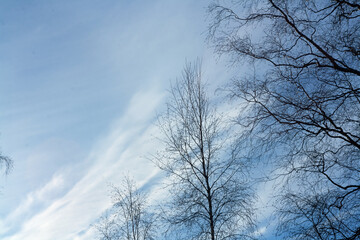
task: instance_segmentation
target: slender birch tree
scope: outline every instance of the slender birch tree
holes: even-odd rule
[[[239,156],[239,149],[231,149],[229,142],[229,133],[224,130],[224,121],[208,98],[205,85],[202,79],[200,63],[186,65],[181,78],[170,89],[171,97],[167,105],[167,111],[159,120],[159,124],[165,137],[163,141],[166,148],[156,158],[155,163],[169,175],[167,181],[170,194],[169,199],[163,207],[163,216],[169,227],[169,231],[173,239],[209,239],[213,240],[234,239],[253,239],[253,211],[252,206],[254,195],[246,178],[246,166]]]

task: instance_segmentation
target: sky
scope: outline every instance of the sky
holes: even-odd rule
[[[163,110],[170,82],[180,75],[186,61],[192,61],[198,58],[202,60],[203,70],[214,85],[229,78],[230,73],[206,42],[206,29],[208,24],[206,12],[208,1],[174,0],[133,1],[123,0],[77,0],[73,1],[45,0],[2,0],[0,4],[0,148],[2,153],[13,158],[14,168],[8,176],[1,176],[0,211],[0,239],[9,240],[26,239],[47,240],[94,239],[94,233],[90,225],[111,205],[107,185],[120,181],[124,175],[131,175],[140,185],[155,186],[160,172],[146,157],[156,151],[158,132],[154,123],[157,114]]]

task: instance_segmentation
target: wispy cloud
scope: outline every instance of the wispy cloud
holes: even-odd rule
[[[63,185],[65,181],[71,181],[71,171],[63,174],[58,173],[43,187],[29,194],[24,202],[6,218],[5,225],[11,220],[22,226],[16,233],[4,238],[8,240],[25,239],[44,239],[83,239],[88,233],[89,226],[110,204],[106,187],[110,180],[115,182],[121,179],[124,173],[131,173],[140,184],[144,184],[158,172],[148,160],[140,157],[155,148],[154,141],[150,141],[151,136],[156,133],[155,127],[149,123],[153,119],[155,109],[161,101],[164,95],[155,90],[139,91],[134,95],[125,113],[111,128],[108,135],[98,142],[89,157],[93,163],[86,173],[79,181],[72,183],[73,187],[61,196],[56,198],[51,204],[37,211],[33,206],[48,199]],[[32,217],[28,219],[18,219],[27,211]],[[71,169],[76,172],[79,169]],[[3,228],[9,230],[11,223],[8,228]]]
[[[14,227],[15,229],[18,227],[18,223],[22,221],[26,221],[31,215],[34,209],[38,209],[45,206],[55,199],[60,191],[64,185],[64,180],[63,176],[56,174],[52,178],[48,183],[41,188],[28,194],[18,207],[6,217],[6,219],[1,221],[1,230],[0,234],[6,234],[6,232],[11,231]]]

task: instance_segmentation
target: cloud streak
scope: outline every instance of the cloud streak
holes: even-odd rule
[[[5,229],[10,229],[15,223],[21,225],[21,229],[14,234],[3,238],[7,240],[28,239],[30,235],[32,239],[43,240],[54,239],[84,239],[90,236],[89,226],[110,204],[106,187],[109,181],[116,182],[128,171],[140,184],[144,184],[156,174],[158,170],[147,160],[138,156],[144,155],[155,148],[154,142],[149,139],[152,135],[157,134],[156,128],[148,123],[153,120],[155,110],[162,101],[164,94],[160,93],[155,90],[139,91],[133,96],[127,109],[123,116],[114,123],[108,135],[99,141],[89,155],[89,160],[93,163],[79,181],[73,183],[72,187],[60,197],[56,198],[51,204],[34,213],[30,218],[22,222],[19,217],[30,210],[34,205],[51,199],[55,192],[63,186],[65,181],[71,182],[71,173],[79,169],[73,169],[68,172],[64,171],[55,175],[45,186],[29,194],[24,202],[5,219],[5,227],[9,220],[15,222]]]

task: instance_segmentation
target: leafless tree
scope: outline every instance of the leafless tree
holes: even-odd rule
[[[163,217],[170,226],[168,238],[175,239],[209,239],[213,240],[232,239],[253,239],[253,213],[252,206],[254,194],[246,179],[246,164],[238,157],[240,149],[231,149],[228,143],[229,132],[224,131],[224,125],[222,119],[211,104],[206,94],[205,84],[202,82],[200,64],[187,64],[183,72],[182,78],[171,87],[171,99],[167,105],[167,111],[159,120],[159,124],[165,136],[163,140],[166,148],[155,159],[156,164],[169,175],[167,181],[170,193],[169,201],[163,205]]]
[[[8,174],[11,170],[13,166],[13,162],[11,158],[0,153],[0,167],[4,168],[5,174]]]
[[[149,240],[154,239],[155,231],[154,227],[156,220],[153,214],[148,210],[146,193],[138,189],[135,182],[128,177],[125,177],[121,187],[112,186],[112,190],[111,195],[114,206],[107,214],[103,216],[95,226],[102,240]]]
[[[116,240],[121,239],[119,231],[119,224],[118,226],[116,215],[111,213],[112,212],[107,212],[102,216],[101,216],[97,223],[94,226],[100,239],[103,240]]]
[[[231,96],[242,99],[243,107],[249,111],[239,117],[238,122],[247,128],[259,145],[256,151],[266,154],[265,150],[275,150],[271,160],[278,167],[276,173],[287,181],[280,194],[278,209],[280,222],[278,231],[286,239],[359,239],[360,235],[360,7],[359,1],[333,0],[316,1],[312,0],[268,0],[248,1],[244,0],[212,4],[209,8],[214,20],[210,28],[210,36],[218,52],[230,54],[234,62],[250,62],[258,70],[253,74],[234,80],[230,90]]]

